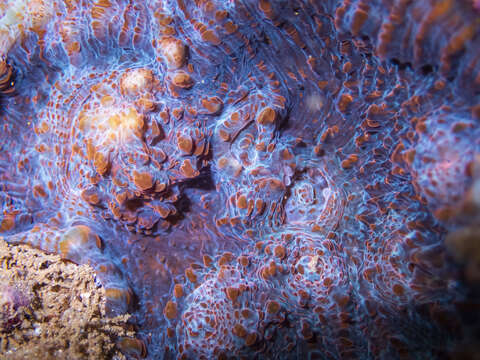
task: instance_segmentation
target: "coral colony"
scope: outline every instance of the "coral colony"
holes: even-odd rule
[[[480,29],[478,3],[465,0],[398,1],[344,0],[3,0],[0,4],[0,126],[1,235],[9,244],[26,243],[79,264],[92,264],[107,295],[110,315],[130,312],[139,337],[118,343],[128,356],[155,359],[436,359],[449,350],[455,340],[457,307],[466,293],[459,268],[445,248],[446,234],[461,227],[480,198],[472,194],[479,143]]]

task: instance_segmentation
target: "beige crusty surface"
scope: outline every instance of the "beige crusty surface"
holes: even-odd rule
[[[92,268],[87,265],[80,266],[62,261],[58,255],[49,255],[26,246],[9,245],[0,239],[0,359],[125,359],[115,346],[115,340],[124,337],[133,337],[134,333],[127,324],[128,315],[111,318],[106,317],[104,288],[95,283],[95,274]],[[19,302],[29,304],[13,310],[13,298],[23,299]]]

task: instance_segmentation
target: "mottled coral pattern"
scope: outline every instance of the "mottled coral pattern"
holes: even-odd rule
[[[444,248],[445,234],[465,223],[469,206],[476,201],[471,195],[475,158],[479,150],[480,30],[478,3],[464,0],[399,1],[333,0],[55,0],[0,1],[0,139],[1,233],[7,242],[30,244],[74,262],[92,264],[106,293],[111,315],[130,312],[142,338],[122,345],[126,354],[142,354],[145,343],[149,359],[373,359],[436,358],[445,355],[453,345],[457,323],[455,303],[465,296],[458,269]]]

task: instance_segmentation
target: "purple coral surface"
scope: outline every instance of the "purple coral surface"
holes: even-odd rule
[[[217,1],[195,0],[62,0],[0,1],[2,57],[0,65],[0,147],[0,231],[8,243],[27,243],[75,262],[92,264],[107,295],[111,314],[130,312],[151,358],[365,359],[444,358],[454,348],[462,323],[458,305],[471,292],[444,244],[447,233],[467,224],[480,200],[472,195],[479,145],[480,41],[477,2],[462,1],[268,0]],[[126,354],[142,353],[138,340],[123,344]]]

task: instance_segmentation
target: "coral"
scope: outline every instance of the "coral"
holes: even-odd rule
[[[464,0],[400,1],[333,0],[223,1],[191,0],[0,1],[0,120],[2,126],[0,156],[0,231],[9,244],[29,244],[78,264],[90,264],[105,290],[107,314],[113,316],[130,312],[140,336],[116,341],[127,356],[156,358],[380,358],[432,358],[446,356],[456,345],[460,324],[445,326],[463,311],[457,306],[467,299],[478,269],[477,246],[471,239],[477,231],[480,205],[478,165],[480,105],[480,27],[477,2]]]
[[[128,322],[128,316],[124,315],[112,318],[107,317],[106,308],[106,290],[98,283],[94,270],[87,265],[80,266],[63,262],[58,255],[48,255],[26,246],[9,246],[0,239],[0,279],[2,285],[0,289],[0,352],[3,359],[24,359],[28,358],[59,359],[83,358],[98,359],[117,357],[124,358],[119,349],[130,355],[142,355],[135,343],[134,332]]]

